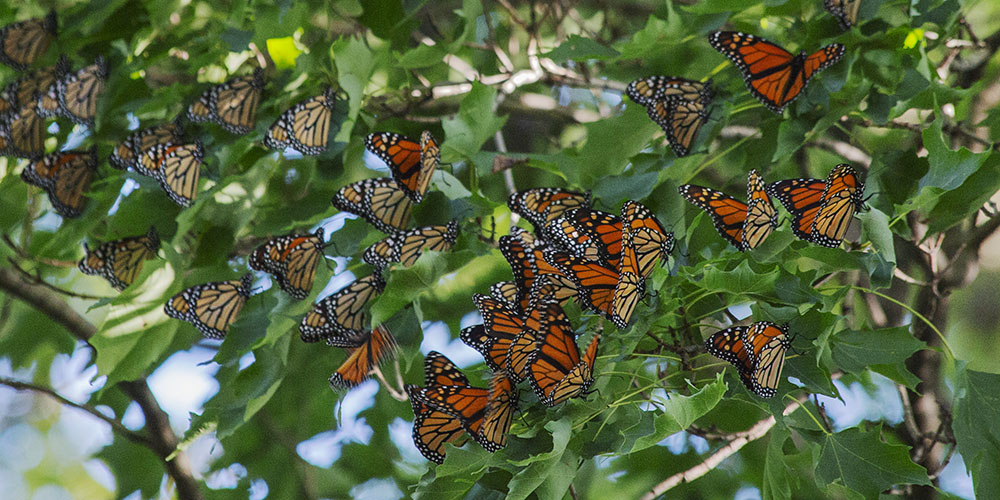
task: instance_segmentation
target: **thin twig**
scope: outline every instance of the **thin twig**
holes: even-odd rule
[[[53,259],[32,255],[19,245],[15,244],[8,234],[4,234],[2,237],[3,241],[14,251],[17,256],[23,259],[35,261],[41,263],[55,267],[66,267],[70,268],[78,266],[76,262]]]
[[[109,424],[113,431],[134,442],[155,450],[154,446],[147,437],[134,431],[130,430],[118,421],[103,414],[95,408],[89,406],[76,403],[64,397],[51,388],[36,385],[29,383],[17,381],[6,377],[0,377],[0,384],[5,385],[19,391],[26,390],[41,393],[53,398],[64,405],[79,409]]]

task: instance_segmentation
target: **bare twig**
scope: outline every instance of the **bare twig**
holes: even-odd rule
[[[32,255],[19,245],[15,244],[8,234],[4,234],[2,237],[3,241],[14,251],[17,256],[23,259],[34,261],[55,267],[74,267],[78,266],[76,262],[53,259]]]
[[[49,289],[57,293],[71,297],[87,300],[99,300],[111,297],[103,297],[86,294],[82,294],[62,289],[54,285],[49,284],[41,278],[40,274],[36,269],[36,273],[34,276],[26,270],[19,266],[17,262],[13,258],[9,258],[8,260],[15,270],[22,274],[23,277]]]
[[[60,297],[46,287],[28,280],[15,270],[8,268],[0,268],[0,289],[46,313],[51,319],[67,328],[72,335],[86,342],[95,334],[96,328],[74,310]]]

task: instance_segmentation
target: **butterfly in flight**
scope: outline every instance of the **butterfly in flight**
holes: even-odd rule
[[[395,352],[397,344],[395,339],[386,327],[380,325],[366,334],[362,335],[362,340],[359,346],[347,348],[349,352],[348,357],[338,369],[328,378],[332,389],[348,389],[356,386],[365,380],[373,369],[377,368],[380,364],[393,356]]]
[[[45,53],[55,37],[58,26],[56,13],[53,9],[48,15],[42,18],[35,18],[9,24],[0,29],[0,61],[17,70],[24,70]]]
[[[786,352],[791,343],[787,324],[779,326],[767,321],[760,321],[747,326],[736,326],[717,332],[708,338],[705,343],[706,350],[711,354],[730,363],[736,368],[741,380],[748,390],[763,398],[774,397],[778,386]]]
[[[84,274],[100,276],[107,280],[114,288],[120,291],[132,284],[140,272],[144,261],[154,258],[161,245],[159,236],[155,228],[151,226],[145,235],[128,237],[105,243],[92,250],[84,244],[86,255],[79,262],[78,267]]]
[[[401,263],[405,268],[413,265],[425,250],[441,252],[449,250],[454,244],[458,235],[458,220],[452,220],[448,224],[423,227],[411,229],[383,239],[366,249],[362,257],[365,262],[379,269],[385,269],[392,263]]]
[[[343,187],[333,197],[332,204],[339,210],[357,215],[363,218],[379,230],[388,234],[395,234],[405,229],[409,221],[412,203],[395,180],[383,178],[361,180]]]
[[[748,175],[747,186],[747,203],[742,202],[719,191],[692,184],[686,184],[679,187],[680,194],[691,203],[708,213],[720,235],[740,251],[752,250],[762,243],[778,225],[777,213],[766,190],[764,182],[756,170],[751,170]]]
[[[22,178],[27,182],[45,190],[54,209],[61,216],[71,218],[80,216],[87,200],[84,194],[89,188],[97,170],[97,153],[96,146],[87,151],[64,151],[50,154],[32,161],[22,171]]]
[[[241,135],[249,133],[256,126],[256,116],[265,84],[261,69],[257,67],[252,74],[235,77],[221,84],[215,85],[203,92],[201,96],[187,108],[187,117],[194,122],[215,122],[231,133]]]
[[[336,99],[331,88],[327,87],[321,95],[311,97],[296,104],[282,113],[279,117],[269,128],[263,142],[266,147],[281,150],[290,147],[306,155],[318,155],[324,152],[327,146],[331,120],[336,103]]]
[[[372,299],[384,291],[386,283],[379,271],[352,282],[340,290],[322,299],[313,306],[312,310],[305,315],[300,324],[300,337],[305,342],[314,342],[325,340],[330,345],[341,347],[356,347],[367,326],[367,318],[365,314],[365,307]]]
[[[402,135],[389,132],[379,132],[371,134],[366,137],[365,144],[366,149],[377,156],[387,164],[393,178],[399,186],[414,203],[420,203],[429,186],[433,173],[440,162],[440,147],[429,131],[423,131],[419,142]]]
[[[190,287],[173,296],[164,306],[165,313],[171,317],[192,323],[205,337],[212,339],[223,339],[232,323],[236,320],[246,301],[250,297],[253,280],[252,274],[247,273],[239,280],[213,282]]]
[[[646,108],[648,116],[662,128],[673,151],[679,158],[688,155],[701,127],[708,118],[707,108],[714,96],[711,80],[702,82],[671,76],[649,76],[632,81],[626,88],[626,94],[630,99]]]
[[[559,217],[565,212],[572,209],[583,207],[589,208],[591,204],[590,194],[570,191],[559,188],[535,188],[511,194],[507,203],[510,210],[531,222],[537,231],[541,231],[547,223]]]
[[[861,0],[824,0],[824,8],[829,12],[836,17],[840,25],[843,30],[849,30],[852,26],[856,25],[859,11],[861,4]]]
[[[799,238],[819,245],[834,248],[840,245],[855,213],[865,209],[863,197],[864,183],[859,179],[856,171],[849,164],[838,164],[829,174],[825,180],[805,178],[783,180],[769,184],[767,190],[771,195],[779,200],[793,217],[792,224],[793,233]]]
[[[797,98],[806,87],[810,79],[819,71],[839,61],[845,52],[845,47],[838,43],[828,45],[811,54],[803,51],[796,55],[771,42],[750,34],[728,31],[713,32],[709,37],[709,42],[714,48],[727,57],[740,69],[748,89],[769,109],[780,115],[787,105]]]
[[[253,269],[267,272],[275,276],[280,288],[297,300],[305,299],[311,291],[318,263],[323,259],[324,237],[324,228],[319,228],[316,233],[301,235],[295,233],[274,238],[256,248],[249,258],[249,265]]]

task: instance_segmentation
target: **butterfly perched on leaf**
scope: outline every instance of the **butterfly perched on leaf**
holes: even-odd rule
[[[154,258],[161,245],[159,236],[155,228],[151,226],[145,235],[128,237],[105,243],[92,250],[84,243],[86,255],[79,261],[78,266],[84,274],[100,276],[107,280],[114,288],[120,291],[132,284],[140,272],[144,261]]]
[[[461,331],[460,338],[468,345],[482,354],[487,365],[494,371],[504,370],[515,384],[525,378],[528,358],[536,346],[544,304],[557,301],[553,299],[544,301],[536,300],[524,316],[504,303],[491,296],[475,294],[473,300],[483,319],[483,324],[470,326]]]
[[[171,145],[183,143],[181,137],[183,133],[181,126],[175,123],[167,123],[139,130],[131,134],[123,141],[116,146],[109,159],[110,165],[123,171],[131,167],[143,175],[155,177],[155,171],[146,169],[142,160],[144,153],[160,145]]]
[[[687,184],[679,187],[679,193],[691,203],[708,213],[720,235],[740,251],[752,250],[762,243],[778,225],[777,213],[766,190],[763,180],[753,168],[748,174],[747,187],[747,203],[742,202],[719,191],[697,185]]]
[[[324,238],[324,228],[319,228],[314,234],[290,234],[274,238],[256,248],[250,255],[249,264],[252,269],[268,272],[275,277],[281,289],[296,299],[302,300],[308,296],[312,288],[317,266],[323,258]]]
[[[361,343],[356,347],[348,347],[348,357],[329,379],[329,383],[333,389],[348,389],[356,386],[365,380],[373,369],[377,368],[380,364],[393,356],[395,352],[397,344],[395,339],[386,327],[379,325],[374,329],[361,335]]]
[[[514,384],[503,370],[493,373],[488,389],[466,385],[452,384],[447,385],[429,384],[425,387],[406,386],[407,392],[411,399],[426,407],[453,416],[462,426],[463,430],[471,436],[487,451],[494,452],[506,446],[507,436],[518,401],[518,396]]]
[[[549,276],[548,281],[552,292],[559,300],[564,301],[577,295],[577,284],[559,268],[549,261],[546,253],[546,249],[555,251],[555,249],[536,241],[528,242],[531,238],[529,234],[518,228],[514,228],[518,230],[514,234],[502,236],[499,240],[499,249],[511,267],[517,299],[515,306],[518,311],[527,311],[533,298],[532,291],[535,287],[535,283],[543,274]]]
[[[413,265],[425,250],[442,252],[450,249],[454,244],[458,235],[458,220],[452,220],[448,224],[414,228],[380,240],[365,250],[362,257],[365,262],[379,269],[386,269],[390,264],[398,262],[405,267]]]
[[[440,147],[429,131],[423,131],[419,142],[402,135],[389,132],[379,132],[368,135],[365,140],[365,148],[377,156],[387,164],[393,178],[399,186],[414,203],[419,203],[428,189],[432,176],[440,161]]]
[[[804,51],[794,55],[776,44],[750,34],[728,31],[713,32],[709,37],[709,42],[714,48],[727,57],[740,69],[748,89],[769,109],[780,115],[787,105],[799,96],[816,73],[839,61],[845,52],[845,47],[838,43],[825,46],[810,55]]]
[[[414,414],[414,421],[412,433],[414,444],[425,458],[439,464],[443,462],[445,457],[445,443],[457,444],[466,434],[462,421],[448,413],[438,410],[419,401],[416,395],[422,388],[409,384],[406,388]],[[450,359],[436,351],[429,351],[426,356],[424,362],[425,386],[450,386],[467,387],[471,385],[467,378]]]
[[[394,180],[382,178],[358,181],[343,187],[332,197],[332,204],[339,210],[351,213],[362,217],[377,229],[388,234],[395,234],[405,229],[409,221],[412,203],[405,193]]]
[[[159,182],[162,188],[174,202],[183,207],[189,207],[197,194],[200,169],[204,156],[204,151],[201,141],[187,144],[174,144],[168,141],[158,143],[143,152],[137,168],[140,173],[147,172]]]
[[[63,116],[78,124],[93,127],[99,102],[105,91],[106,83],[109,73],[109,68],[103,56],[98,56],[95,62],[74,72],[70,71],[60,77],[52,84],[48,88],[39,99],[37,109],[39,115],[43,117],[57,116]]]
[[[587,208],[577,208],[565,212],[559,217],[546,224],[541,232],[545,238],[556,246],[576,256],[601,262],[613,268],[618,267],[621,258],[622,236],[622,219],[616,215]]]
[[[357,279],[338,291],[322,299],[314,305],[311,311],[307,313],[300,323],[300,336],[304,342],[316,342],[320,340],[326,340],[328,344],[340,347],[354,347],[358,345],[358,339],[363,335],[367,325],[365,310],[367,304],[384,290],[386,283],[381,274],[377,272],[370,275]]]
[[[256,116],[265,84],[261,69],[257,67],[252,74],[239,76],[205,90],[197,100],[188,107],[187,118],[194,122],[213,122],[221,126],[230,133],[242,135],[250,132],[256,126]]]
[[[829,174],[825,180],[805,178],[783,180],[769,184],[767,189],[771,196],[776,197],[793,217],[792,224],[793,233],[799,238],[819,245],[833,248],[840,245],[855,213],[864,209],[863,191],[864,185],[853,168],[846,164],[838,164]]]
[[[531,222],[537,231],[541,231],[547,223],[559,217],[565,212],[572,209],[583,207],[590,207],[591,201],[589,193],[582,193],[556,188],[535,188],[511,194],[507,203],[510,210]]]
[[[206,283],[188,288],[172,297],[164,306],[164,311],[168,316],[191,323],[206,337],[212,339],[223,339],[232,323],[236,320],[246,301],[250,297],[253,280],[253,275],[248,273],[238,280],[234,280]]]
[[[787,324],[779,326],[767,321],[760,321],[747,326],[736,326],[717,332],[707,339],[705,343],[706,350],[711,354],[732,364],[737,370],[741,380],[748,390],[763,398],[774,397],[778,386],[786,352],[791,343]]]
[[[282,113],[279,117],[269,128],[263,142],[267,148],[283,150],[289,147],[298,151],[305,155],[318,155],[326,150],[332,116],[336,101],[335,96],[331,88],[327,87],[322,94],[304,100],[296,104]]]
[[[97,170],[97,157],[96,146],[87,151],[63,151],[44,156],[30,162],[22,172],[22,178],[27,182],[45,190],[54,209],[61,216],[71,218],[80,216],[87,200],[84,194],[89,188]]]
[[[53,9],[48,15],[42,18],[35,18],[9,24],[0,29],[0,61],[17,70],[23,70],[32,64],[45,53],[56,35],[58,26],[56,13]]]
[[[581,358],[573,330],[561,307],[556,303],[551,302],[546,305],[537,346],[530,354],[527,368],[529,382],[542,403],[548,406],[554,406],[570,398],[585,395],[594,381],[593,374],[600,337],[600,333],[595,333]]]
[[[0,154],[26,158],[35,158],[44,153],[44,144],[45,138],[44,119],[40,117],[33,106],[25,106],[12,112],[0,121]]]
[[[848,30],[853,26],[857,24],[858,15],[861,4],[861,0],[824,0],[824,8],[834,16],[838,21],[843,30]]]
[[[701,127],[708,118],[707,108],[714,96],[711,80],[702,82],[671,76],[649,76],[632,81],[626,88],[626,94],[630,99],[646,108],[648,116],[663,129],[671,148],[679,158],[688,155]]]

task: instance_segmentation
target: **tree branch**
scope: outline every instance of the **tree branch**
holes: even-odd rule
[[[43,286],[28,280],[21,274],[10,268],[0,268],[0,289],[32,306],[47,315],[56,322],[64,326],[75,337],[89,344],[89,340],[96,332],[96,328],[67,304],[60,296]]]
[[[108,417],[92,407],[76,403],[64,397],[51,388],[36,385],[29,383],[18,381],[4,377],[0,377],[0,384],[5,385],[19,391],[26,390],[48,395],[62,404],[82,410],[107,423],[111,426],[113,431],[138,444],[154,449],[153,445],[146,436],[130,430],[123,426],[118,420]]]

